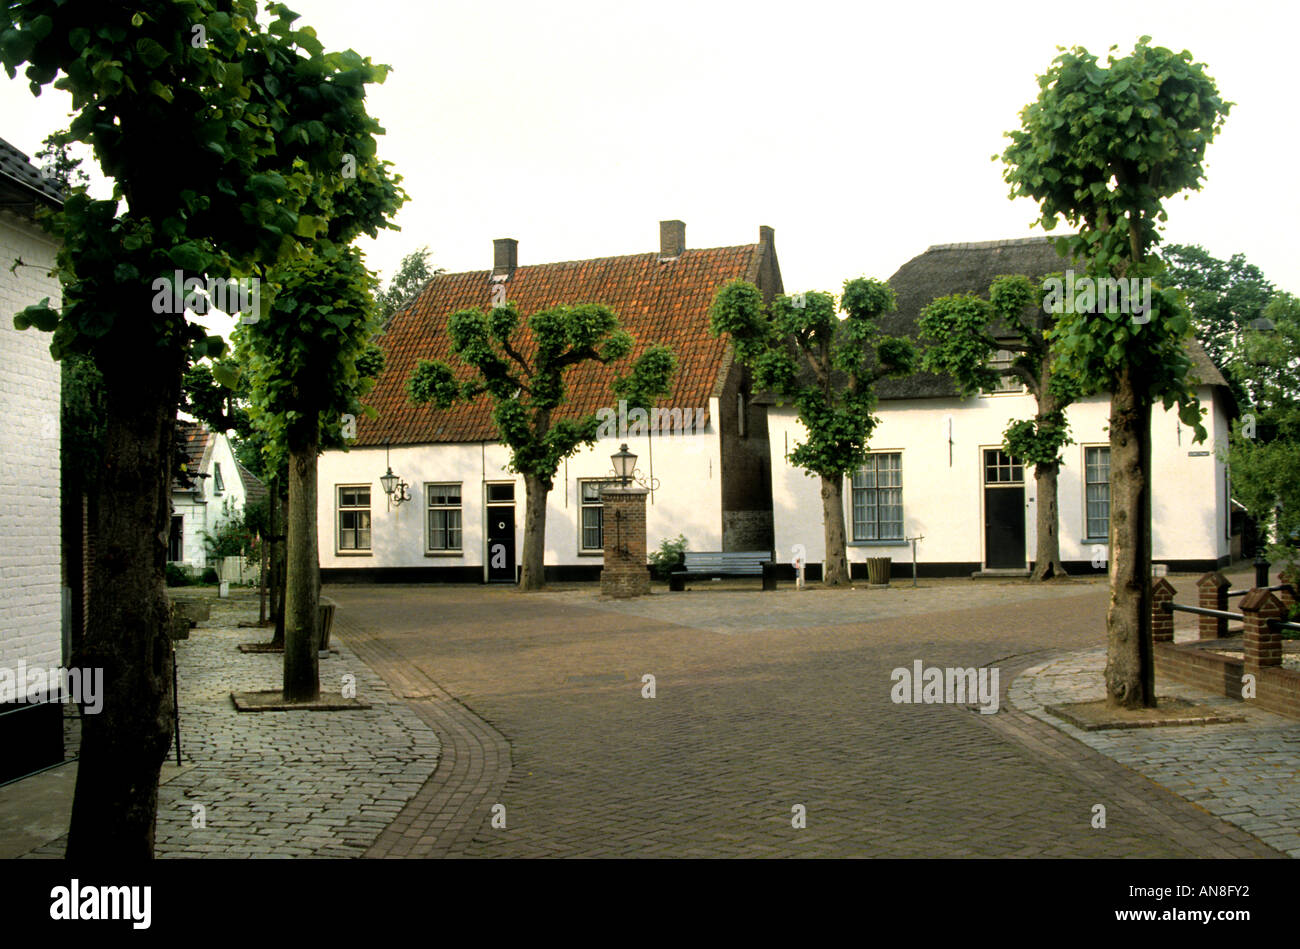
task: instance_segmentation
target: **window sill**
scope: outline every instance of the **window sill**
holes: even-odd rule
[[[1108,546],[1109,542],[1108,538],[1083,538],[1078,542],[1083,544]]]
[[[908,547],[908,542],[903,539],[890,539],[884,540],[847,541],[846,545],[852,547]]]
[[[603,557],[603,549],[601,550],[578,550],[576,555],[582,557]]]
[[[334,556],[345,557],[368,557],[373,556],[373,552],[370,550],[349,550],[345,551],[336,551]]]
[[[426,551],[424,555],[426,557],[455,558],[463,558],[465,555],[463,550],[451,550],[447,551]]]

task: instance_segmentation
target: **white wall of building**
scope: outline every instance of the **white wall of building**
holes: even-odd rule
[[[870,441],[870,451],[901,451],[905,537],[924,535],[917,547],[917,562],[985,564],[982,467],[982,449],[998,447],[1009,420],[1033,417],[1036,403],[1029,395],[1001,394],[968,399],[891,400],[877,409],[880,422]],[[1225,466],[1215,447],[1226,441],[1227,421],[1223,406],[1215,404],[1209,387],[1200,391],[1208,440],[1194,445],[1192,432],[1178,421],[1176,411],[1153,410],[1153,560],[1213,560],[1227,555]],[[825,559],[819,480],[790,465],[783,456],[804,438],[805,430],[791,407],[769,408],[775,534],[779,558],[789,560],[794,544],[805,545],[810,563]],[[1108,398],[1092,398],[1067,408],[1073,443],[1063,450],[1064,463],[1058,477],[1061,557],[1066,561],[1092,561],[1095,546],[1085,538],[1084,448],[1107,445]],[[905,543],[856,544],[849,540],[848,560],[861,563],[869,557],[888,556],[898,562],[911,560],[911,546]],[[1036,493],[1032,466],[1025,469],[1025,561],[1032,561],[1036,550]],[[846,528],[851,539],[851,492],[847,481],[844,489]]]
[[[0,273],[0,447],[0,535],[6,540],[0,551],[0,666],[12,668],[21,660],[30,665],[58,666],[62,658],[62,616],[60,512],[60,366],[49,356],[50,334],[31,329],[20,331],[13,328],[12,314],[48,296],[55,307],[61,299],[59,282],[47,273],[55,264],[56,246],[39,227],[8,212],[0,211],[0,260],[7,261]],[[18,257],[26,264],[10,274],[8,263]]]
[[[205,478],[195,478],[195,490],[172,490],[173,515],[184,517],[182,539],[183,556],[179,564],[196,569],[217,565],[209,562],[203,542],[203,532],[214,533],[225,518],[238,518],[246,502],[246,492],[237,468],[232,446],[226,434],[215,434],[212,444],[200,468],[200,473],[210,475]],[[218,491],[216,473],[218,465],[222,478],[222,490]]]
[[[514,482],[516,564],[522,552],[525,500],[523,478],[508,471],[509,449],[499,444],[460,443],[392,447],[388,462],[383,447],[324,452],[318,465],[318,534],[321,568],[388,568],[467,567],[484,568],[486,561],[486,483]],[[662,540],[684,534],[692,550],[721,550],[721,484],[719,439],[712,421],[703,432],[686,435],[661,434],[599,440],[591,447],[582,449],[561,464],[548,502],[545,561],[546,565],[599,566],[603,557],[580,551],[579,481],[609,476],[612,456],[623,440],[638,457],[637,468],[661,482],[647,506],[647,549],[654,550]],[[434,554],[426,551],[426,484],[460,482],[462,502],[462,550],[455,554]],[[339,551],[337,498],[340,485],[369,485],[372,538],[369,552],[345,553]],[[409,485],[411,499],[390,511],[379,480],[388,466]],[[718,418],[717,400],[711,400],[710,419]]]

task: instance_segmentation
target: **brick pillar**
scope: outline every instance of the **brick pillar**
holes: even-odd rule
[[[1197,581],[1198,595],[1198,606],[1206,609],[1227,610],[1230,582],[1219,571],[1209,571]],[[1208,639],[1227,638],[1227,619],[1198,615],[1199,638],[1203,640]]]
[[[1158,577],[1152,583],[1152,636],[1153,642],[1173,642],[1173,614],[1164,608],[1164,604],[1173,601],[1176,590],[1165,577]]]
[[[1282,570],[1278,575],[1278,580],[1280,584],[1286,585],[1286,588],[1276,592],[1276,596],[1283,608],[1285,617],[1296,604],[1297,584],[1297,577]]]
[[[1278,599],[1265,589],[1256,587],[1244,596],[1240,608],[1244,618],[1244,664],[1246,672],[1257,671],[1262,667],[1281,665],[1281,631],[1270,628],[1267,620],[1282,617],[1282,606]]]
[[[601,492],[603,510],[602,521],[604,564],[601,573],[601,594],[617,597],[630,597],[648,594],[650,590],[646,545],[646,488],[604,487]]]

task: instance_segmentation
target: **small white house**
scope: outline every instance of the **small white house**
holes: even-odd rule
[[[259,503],[267,497],[267,489],[260,480],[238,462],[229,439],[224,433],[212,432],[200,423],[178,420],[177,432],[186,456],[185,471],[177,473],[172,486],[172,514],[167,560],[195,570],[218,565],[209,561],[204,543],[204,533],[215,534],[220,523],[240,516],[246,505]]]
[[[0,366],[0,514],[0,534],[7,539],[0,554],[0,689],[0,783],[63,760],[62,707],[40,699],[21,670],[46,669],[64,664],[60,520],[60,365],[49,355],[50,335],[33,329],[19,331],[13,327],[13,315],[47,297],[57,307],[62,296],[59,281],[49,273],[56,263],[57,245],[34,219],[38,206],[60,207],[62,194],[54,181],[45,179],[22,152],[0,139]],[[23,263],[11,272],[16,259]]]
[[[524,479],[508,470],[509,450],[498,442],[488,397],[445,411],[410,403],[405,386],[419,359],[441,358],[458,367],[445,331],[449,315],[465,308],[486,308],[503,299],[516,303],[524,317],[554,305],[590,302],[609,305],[643,348],[658,342],[672,346],[679,362],[672,390],[653,417],[639,420],[609,394],[616,367],[582,366],[568,374],[568,413],[602,412],[608,423],[605,437],[561,463],[547,509],[545,559],[547,579],[596,579],[602,562],[604,522],[598,489],[612,474],[610,457],[625,442],[652,490],[647,500],[647,549],[654,550],[662,540],[684,534],[692,550],[770,550],[772,546],[768,444],[762,411],[751,405],[746,373],[732,361],[728,342],[710,335],[708,312],[717,288],[735,279],[749,279],[770,297],[782,289],[771,228],[761,228],[757,244],[688,250],[682,221],[661,222],[659,252],[530,266],[518,266],[516,240],[495,241],[493,270],[434,276],[410,307],[394,316],[381,342],[387,359],[384,370],[368,400],[378,418],[357,418],[356,441],[350,450],[324,452],[318,470],[320,564],[323,580],[514,582],[523,542]],[[390,470],[402,483],[390,496],[383,491],[381,479]],[[490,558],[489,547],[505,554]]]
[[[867,464],[846,482],[842,494],[851,574],[865,577],[867,557],[891,557],[894,576],[910,576],[914,536],[919,576],[1029,572],[1036,549],[1036,492],[1032,468],[1016,464],[1000,450],[1008,421],[1034,417],[1037,403],[1012,377],[997,391],[962,400],[949,379],[921,373],[879,384],[880,401]],[[1195,445],[1191,430],[1157,404],[1152,415],[1153,559],[1174,571],[1204,571],[1228,564],[1231,546],[1228,474],[1220,452],[1236,409],[1223,377],[1195,343],[1191,351],[1209,440]],[[1100,572],[1107,558],[1109,503],[1108,396],[1084,399],[1065,410],[1074,444],[1067,445],[1058,478],[1059,532],[1062,563],[1069,573]],[[898,311],[881,323],[886,333],[915,337],[920,310],[936,297],[961,292],[985,294],[995,276],[1022,273],[1036,278],[1065,269],[1049,240],[1037,239],[934,246],[902,267],[890,280],[898,299]],[[818,480],[791,466],[785,454],[804,438],[804,429],[792,407],[767,405],[773,479],[773,518],[778,557],[789,561],[795,545],[803,545],[815,577],[825,554]]]

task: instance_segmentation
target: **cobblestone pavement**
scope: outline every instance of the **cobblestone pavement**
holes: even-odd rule
[[[1227,707],[1246,718],[1246,722],[1204,726],[1084,731],[1046,712],[1043,706],[1064,702],[1083,702],[1105,697],[1100,677],[1106,661],[1104,647],[1073,652],[1029,669],[1010,687],[1009,698],[1016,707],[1202,807],[1210,813],[1232,823],[1292,857],[1300,857],[1300,723],[1180,682],[1158,682],[1158,695],[1172,694],[1214,707]],[[1196,639],[1190,630],[1176,639]]]
[[[236,649],[239,643],[269,639],[267,629],[234,628],[233,621],[255,615],[257,601],[244,599],[214,607],[213,616],[176,644],[179,674],[183,767],[167,766],[159,792],[156,851],[158,857],[354,857],[362,855],[425,784],[437,765],[440,744],[435,732],[345,645],[337,643],[339,654],[321,660],[322,688],[338,693],[344,673],[355,675],[357,694],[373,707],[356,711],[239,713],[233,708],[230,692],[280,688],[283,656],[272,654],[242,654]],[[33,851],[33,856],[62,857],[67,836]],[[203,827],[195,827],[195,805],[202,806]]]
[[[1095,583],[1041,585],[959,582],[911,589],[831,591],[700,590],[629,601],[602,600],[588,588],[526,595],[510,589],[449,586],[334,586],[341,632],[397,691],[415,693],[457,759],[444,763],[370,852],[488,856],[1012,856],[1097,857],[1280,856],[1279,851],[1006,703],[995,716],[952,705],[894,704],[890,670],[913,665],[999,668],[1003,693],[1015,673],[1061,652],[1095,645],[1104,630],[1105,587]],[[463,731],[453,741],[431,715],[439,706]],[[1091,827],[1093,804],[1109,803],[1106,829]],[[479,749],[496,756],[488,769],[472,770]],[[655,676],[655,698],[642,697],[646,674]],[[508,743],[509,767],[503,766],[501,743]],[[807,827],[791,825],[802,808]]]

